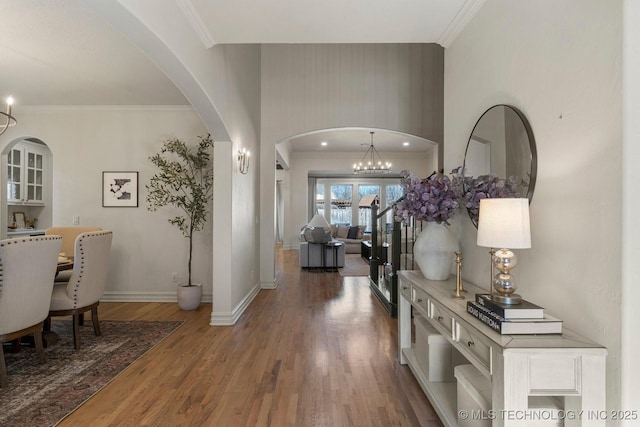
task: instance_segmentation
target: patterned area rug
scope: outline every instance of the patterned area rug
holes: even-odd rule
[[[0,426],[53,426],[103,387],[128,366],[177,329],[184,322],[178,321],[100,321],[102,336],[98,337],[94,336],[90,318],[81,329],[81,349],[74,352],[71,321],[53,319],[52,328],[60,337],[60,341],[55,345],[45,350],[46,364],[38,365],[34,347],[25,347],[18,353],[5,353],[9,385],[5,388],[0,388]]]

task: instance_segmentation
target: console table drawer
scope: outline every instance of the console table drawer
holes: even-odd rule
[[[414,294],[414,298],[413,300],[414,304],[424,311],[426,317],[429,313],[429,299],[426,293],[419,289],[415,287],[413,289]]]
[[[437,327],[439,326],[445,329],[448,333],[449,338],[452,338],[453,324],[453,318],[440,304],[430,301],[431,310],[430,311],[430,317],[433,321],[431,322]]]
[[[491,364],[492,356],[492,346],[483,338],[478,333],[471,331],[462,324],[456,321],[456,340],[464,349],[463,354],[470,359],[474,359],[482,366],[477,366],[479,369],[484,368],[485,374],[492,374],[492,368]]]
[[[411,301],[412,300],[411,291],[411,286],[405,283],[401,283],[400,291],[403,297],[404,296],[407,300]]]

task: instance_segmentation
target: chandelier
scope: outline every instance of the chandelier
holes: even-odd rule
[[[9,127],[14,126],[17,122],[15,118],[11,114],[11,110],[14,100],[10,95],[6,100],[7,106],[7,113],[0,111],[0,118],[4,117],[6,122],[0,125],[0,135],[4,134]]]
[[[353,168],[355,174],[367,174],[386,173],[390,172],[391,164],[390,162],[384,162],[378,152],[375,148],[373,142],[373,136],[375,132],[371,131],[371,142],[369,147],[363,158],[358,164],[354,164]]]

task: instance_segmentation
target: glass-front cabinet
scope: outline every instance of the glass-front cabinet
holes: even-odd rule
[[[44,205],[45,201],[45,162],[46,150],[38,144],[29,142],[20,142],[12,149],[8,155],[7,188],[7,201],[9,205]]]

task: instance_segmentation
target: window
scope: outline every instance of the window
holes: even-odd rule
[[[380,195],[380,185],[366,185],[360,184],[358,187],[358,200],[361,200],[364,196],[369,195]],[[371,209],[359,207],[359,225],[366,225],[365,232],[371,232]]]
[[[330,177],[318,176],[316,182],[315,191],[309,194],[315,199],[307,201],[311,208],[315,207],[318,214],[323,215],[330,224],[361,225],[366,225],[366,232],[371,232],[371,209],[359,209],[359,202],[366,195],[377,195],[379,200],[379,213],[396,200],[403,195],[399,177],[373,177],[369,178],[357,177]],[[393,214],[388,212],[384,219],[378,221],[378,226],[384,230],[385,222],[391,224],[393,220]]]
[[[324,216],[325,215],[324,210],[324,199],[325,185],[323,184],[316,184],[316,208],[317,214]]]
[[[330,224],[345,224],[350,225],[352,222],[352,185],[331,185],[331,217]]]
[[[401,185],[388,185],[385,187],[386,191],[386,206],[390,206],[398,199],[403,196],[403,190]],[[386,213],[386,223],[391,225],[388,227],[392,227],[393,220],[394,214],[393,209]]]

